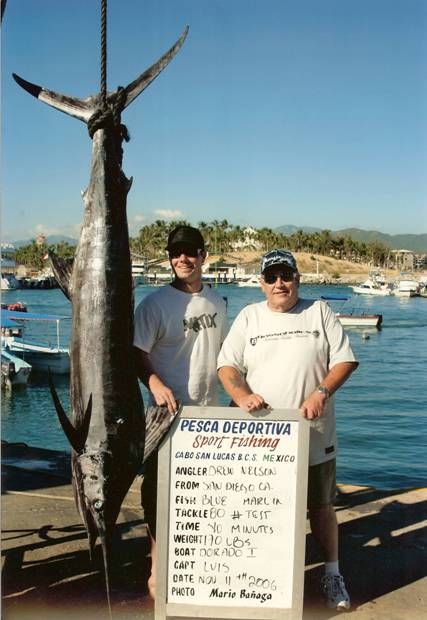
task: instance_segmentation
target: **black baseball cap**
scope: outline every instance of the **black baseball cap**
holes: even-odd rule
[[[199,230],[193,227],[181,225],[177,227],[169,233],[167,245],[165,249],[169,251],[172,247],[177,245],[194,247],[196,249],[204,250],[204,240],[202,235]]]

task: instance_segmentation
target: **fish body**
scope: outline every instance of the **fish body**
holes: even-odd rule
[[[71,367],[70,398],[75,427],[85,430],[84,418],[87,414],[87,403],[91,402],[90,421],[86,438],[79,438],[84,447],[79,453],[73,450],[72,461],[73,476],[78,504],[88,532],[90,545],[92,550],[98,532],[110,536],[124,498],[143,461],[145,434],[144,409],[132,355],[133,315],[131,266],[126,211],[126,197],[130,184],[122,172],[118,156],[112,156],[120,145],[113,131],[98,129],[93,138],[93,153],[90,185],[84,195],[85,213],[68,289],[73,308],[72,331],[70,350]]]
[[[188,27],[172,48],[157,62],[127,87],[109,94],[103,103],[98,96],[81,99],[61,95],[30,83],[15,75],[15,79],[23,88],[42,101],[87,123],[93,141],[90,183],[83,195],[85,212],[78,245],[73,263],[50,254],[51,261],[58,283],[72,303],[70,393],[71,421],[62,408],[52,382],[51,391],[59,418],[72,447],[72,470],[75,498],[87,531],[91,556],[98,536],[102,544],[107,590],[109,594],[111,541],[115,524],[124,498],[143,462],[158,445],[173,421],[166,408],[149,408],[145,413],[133,357],[133,293],[126,207],[127,194],[132,183],[122,171],[122,142],[127,132],[120,119],[121,111],[135,99],[162,70],[180,49],[187,35]]]

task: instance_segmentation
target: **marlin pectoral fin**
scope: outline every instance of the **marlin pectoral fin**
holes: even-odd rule
[[[81,419],[81,421],[76,428],[70,421],[64,410],[60,401],[54,385],[50,369],[48,369],[48,378],[50,390],[57,414],[62,427],[65,434],[73,449],[78,453],[82,451],[87,438],[90,422],[92,406],[92,395],[90,398],[85,412]]]
[[[48,253],[49,259],[56,279],[61,289],[67,298],[71,300],[70,283],[71,275],[74,259],[65,259],[60,257],[56,255],[53,251],[49,250]]]
[[[145,436],[144,461],[156,450],[167,433],[175,419],[182,409],[182,405],[180,403],[176,412],[172,414],[170,414],[166,406],[151,406],[146,409],[145,417],[146,421],[146,432]]]
[[[41,101],[60,111],[72,116],[86,123],[93,113],[94,107],[94,98],[90,97],[86,99],[81,99],[60,94],[49,90],[25,80],[13,72],[12,76],[15,80],[23,89]]]
[[[128,106],[160,73],[169,63],[181,48],[187,36],[189,29],[187,25],[183,32],[179,38],[171,48],[155,63],[145,71],[125,88],[126,98],[124,108]]]

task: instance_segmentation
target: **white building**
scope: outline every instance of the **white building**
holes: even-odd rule
[[[252,227],[248,227],[243,230],[244,237],[242,241],[237,241],[232,244],[232,249],[235,251],[251,249],[256,250],[262,250],[262,244],[257,240],[258,235],[258,231]]]

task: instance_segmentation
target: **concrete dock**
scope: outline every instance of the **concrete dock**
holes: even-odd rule
[[[75,507],[70,481],[69,458],[62,453],[28,447],[23,444],[3,444],[2,449],[2,619],[7,620],[95,620],[108,618],[102,564],[99,545],[92,563],[89,558],[86,534]],[[343,614],[350,620],[415,620],[427,617],[427,489],[411,489],[383,491],[372,488],[340,485],[336,506],[340,528],[341,550],[341,566],[352,600],[352,610]],[[147,594],[146,583],[150,564],[145,526],[140,505],[140,480],[136,480],[124,501],[116,530],[112,596],[114,620],[153,620],[153,603]],[[303,620],[328,620],[344,613],[325,609],[318,585],[322,573],[320,558],[307,524],[306,570]]]

